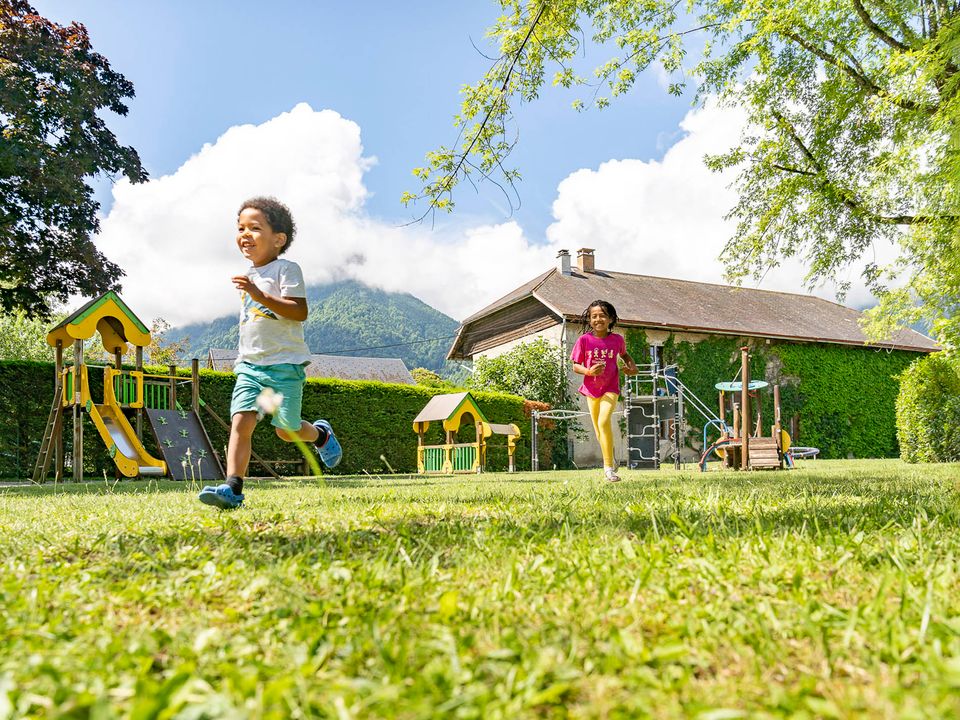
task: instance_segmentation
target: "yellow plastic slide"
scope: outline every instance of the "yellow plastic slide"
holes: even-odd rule
[[[135,477],[139,475],[165,475],[167,471],[165,462],[150,455],[139,441],[133,428],[127,420],[119,406],[109,402],[111,393],[107,393],[108,402],[101,405],[89,405],[89,414],[109,450],[111,456],[121,473],[127,477]]]

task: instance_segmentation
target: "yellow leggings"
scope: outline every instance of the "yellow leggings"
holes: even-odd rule
[[[612,427],[612,416],[619,396],[615,393],[607,393],[598,398],[586,396],[588,406],[602,454],[604,467],[614,467],[614,439]]]

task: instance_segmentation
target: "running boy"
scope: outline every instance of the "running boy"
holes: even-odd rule
[[[302,322],[308,317],[302,269],[296,263],[279,257],[292,244],[296,228],[289,209],[274,198],[258,197],[243,202],[238,213],[237,245],[241,253],[252,265],[245,274],[234,276],[231,281],[241,292],[242,304],[239,325],[239,353],[235,368],[237,377],[231,401],[231,429],[227,454],[227,479],[225,484],[204,487],[198,496],[201,502],[223,509],[238,508],[244,500],[243,483],[251,455],[252,435],[258,421],[258,397],[267,387],[282,395],[282,401],[271,418],[280,439],[291,442],[296,438],[313,445],[326,467],[333,468],[341,461],[342,449],[326,419],[311,423],[301,420],[302,391],[305,380],[304,366],[310,362],[310,354],[304,339]]]
[[[613,304],[603,300],[597,300],[590,304],[581,316],[582,334],[578,339],[571,354],[574,372],[585,376],[579,392],[586,397],[596,436],[601,448],[604,466],[604,477],[611,482],[621,481],[614,465],[614,443],[611,419],[620,393],[618,358],[623,358],[624,374],[635,375],[639,370],[626,349],[624,336],[611,332],[618,319]]]

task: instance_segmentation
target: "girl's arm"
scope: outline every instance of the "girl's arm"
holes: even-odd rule
[[[634,375],[638,374],[638,369],[635,362],[627,352],[623,352],[620,356],[623,360],[623,371],[625,375]]]
[[[583,365],[578,363],[573,363],[573,371],[577,374],[588,376],[596,376],[600,375],[604,367],[602,363],[596,363],[589,367]]]

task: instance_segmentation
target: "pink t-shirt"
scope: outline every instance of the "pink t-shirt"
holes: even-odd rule
[[[599,338],[591,333],[586,333],[578,338],[571,354],[571,361],[588,368],[599,361],[605,361],[604,371],[598,376],[585,376],[579,392],[584,395],[597,398],[611,392],[619,395],[620,390],[619,373],[617,358],[626,353],[625,341],[623,336],[616,333],[609,333],[603,338]]]

